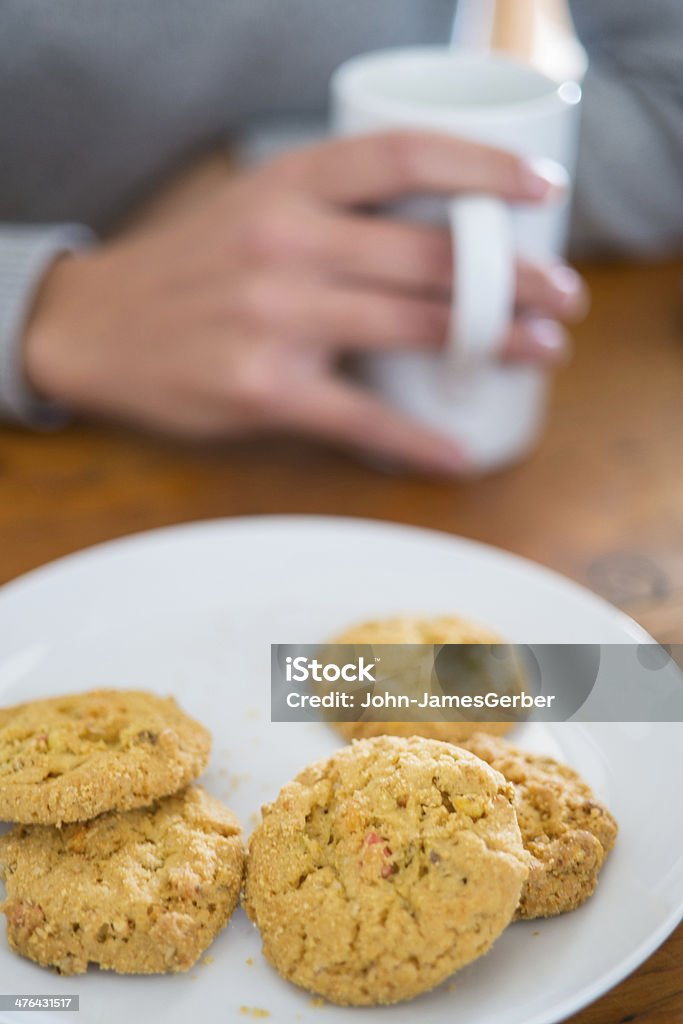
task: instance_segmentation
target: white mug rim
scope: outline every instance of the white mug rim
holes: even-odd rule
[[[498,53],[465,53],[444,45],[431,45],[380,49],[356,56],[344,62],[331,75],[331,88],[336,101],[361,107],[365,111],[388,121],[398,118],[419,121],[431,120],[446,124],[451,120],[462,123],[514,117],[524,118],[547,113],[549,109],[557,109],[557,104],[568,107],[576,106],[582,98],[581,85],[570,80],[559,81],[522,62]],[[446,56],[461,66],[490,64],[524,76],[545,87],[540,95],[498,103],[463,104],[453,108],[441,107],[437,110],[422,102],[375,95],[368,88],[364,75],[374,67],[397,64],[406,59],[433,64],[435,57],[442,61]]]

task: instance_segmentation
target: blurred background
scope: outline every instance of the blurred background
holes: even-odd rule
[[[0,538],[0,581],[68,551],[133,531],[202,517],[295,512],[364,516],[432,527],[502,546],[568,574],[622,607],[665,642],[683,640],[683,349],[681,343],[681,245],[683,238],[683,109],[680,69],[683,9],[678,1],[498,0],[351,3],[343,9],[311,0],[290,3],[132,2],[89,4],[7,0],[0,12],[0,123],[4,141],[0,172]],[[351,435],[352,412],[323,427],[324,407],[303,430],[290,429],[273,395],[286,392],[290,366],[270,365],[267,394],[229,395],[219,429],[199,429],[208,404],[187,389],[205,360],[190,326],[178,342],[173,380],[165,371],[163,346],[181,327],[172,302],[187,287],[183,273],[202,274],[203,232],[219,247],[242,231],[256,185],[239,183],[224,208],[240,229],[216,231],[218,203],[236,174],[235,147],[263,160],[293,136],[319,134],[326,115],[328,75],[340,61],[366,49],[415,43],[448,43],[465,48],[501,50],[559,79],[583,80],[585,95],[571,253],[592,295],[589,315],[571,327],[572,358],[562,356],[546,433],[530,459],[484,479],[457,472],[433,472],[415,464],[427,455],[403,424],[400,443],[414,460],[357,458],[358,449],[372,448],[375,420],[366,409]],[[169,263],[157,314],[151,305],[161,286],[148,268]],[[244,264],[237,253],[226,280],[236,279]],[[287,163],[277,181],[305,172]],[[228,414],[234,406],[242,411],[237,427]]]

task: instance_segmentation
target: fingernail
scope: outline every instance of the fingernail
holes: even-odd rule
[[[383,473],[393,475],[403,475],[407,472],[415,472],[443,477],[460,476],[472,472],[472,465],[461,449],[447,441],[439,441],[430,451],[428,455],[422,455],[417,459],[402,458],[396,455],[382,455],[370,452],[361,452],[362,462]]]
[[[569,341],[567,333],[557,321],[547,319],[538,318],[527,322],[527,326],[529,342],[529,354],[539,356],[545,361],[555,364],[562,363],[569,359]]]
[[[533,158],[525,161],[521,166],[520,173],[521,180],[520,185],[524,196],[530,199],[541,200],[552,200],[558,198],[566,192],[569,186],[569,176],[564,167],[555,161],[545,158]]]
[[[440,446],[438,450],[434,453],[434,458],[430,460],[435,472],[448,475],[460,475],[471,470],[472,464],[460,446],[455,446],[447,443]]]
[[[588,311],[590,304],[590,294],[585,283],[579,274],[568,266],[561,265],[552,269],[550,273],[550,282],[555,293],[558,312],[563,317],[574,320],[583,318]]]

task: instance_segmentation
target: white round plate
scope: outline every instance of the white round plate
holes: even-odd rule
[[[512,641],[523,643],[625,643],[649,639],[632,621],[577,585],[509,554],[443,534],[376,522],[330,518],[268,517],[197,523],[124,539],[57,561],[0,590],[0,704],[101,686],[138,687],[175,695],[188,711],[212,727],[215,745],[206,786],[235,809],[249,832],[259,808],[305,763],[333,752],[340,742],[324,724],[272,724],[269,719],[269,643],[317,642],[354,621],[401,612],[460,612],[493,626]],[[681,724],[568,724],[524,726],[517,733],[519,743],[557,754],[581,771],[615,812],[622,830],[595,896],[579,911],[557,919],[511,925],[487,956],[429,995],[393,1008],[352,1010],[314,1005],[310,996],[280,979],[261,957],[259,936],[240,909],[210,950],[211,959],[182,976],[121,977],[91,968],[84,977],[62,978],[12,954],[0,938],[0,990],[6,993],[80,994],[80,1020],[92,1024],[164,1020],[165,1024],[250,1019],[253,1010],[267,1010],[273,1022],[291,1022],[427,1024],[457,1020],[476,1024],[554,1024],[601,995],[643,961],[665,939],[683,915],[683,819],[679,813]],[[32,1020],[65,1021],[65,1015],[40,1012]],[[27,1022],[26,1014],[10,1012],[0,1019]]]

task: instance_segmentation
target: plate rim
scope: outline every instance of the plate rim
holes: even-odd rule
[[[125,534],[81,548],[49,561],[11,579],[0,586],[0,613],[5,602],[63,569],[70,571],[122,548],[133,551],[150,543],[162,542],[177,535],[185,539],[195,534],[243,526],[295,526],[301,528],[315,524],[332,527],[368,529],[415,537],[420,535],[434,541],[449,541],[456,547],[472,549],[489,558],[496,558],[519,570],[528,572],[556,587],[571,591],[576,598],[608,616],[636,641],[651,643],[656,642],[646,630],[627,614],[579,582],[543,564],[512,551],[458,534],[428,527],[361,516],[302,514],[265,514],[228,516],[189,520]],[[541,1010],[525,1024],[558,1024],[603,996],[647,961],[683,921],[683,896],[647,938],[608,971],[549,1010]],[[11,1018],[0,1012],[0,1021],[8,1022]]]
[[[350,516],[307,514],[263,514],[215,517],[185,521],[126,534],[80,548],[51,560],[10,579],[0,586],[0,603],[10,593],[28,586],[59,568],[70,568],[78,562],[86,562],[108,552],[111,548],[144,546],[150,540],[162,540],[174,533],[188,534],[209,529],[219,529],[231,525],[265,524],[269,523],[301,525],[315,523],[362,526],[399,533],[422,534],[433,539],[447,540],[458,546],[473,547],[490,557],[497,557],[521,570],[525,569],[544,578],[551,584],[571,590],[576,597],[588,602],[620,624],[635,641],[657,643],[650,633],[632,617],[592,590],[570,577],[537,561],[501,547],[454,533],[428,527],[360,516]]]
[[[673,933],[683,920],[683,895],[679,905],[673,908],[671,913],[649,939],[642,943],[619,963],[599,979],[563,1002],[550,1018],[543,1012],[529,1020],[526,1024],[560,1024],[572,1015],[590,1006],[632,974],[641,966],[646,963]],[[557,1011],[561,1016],[554,1016]]]

